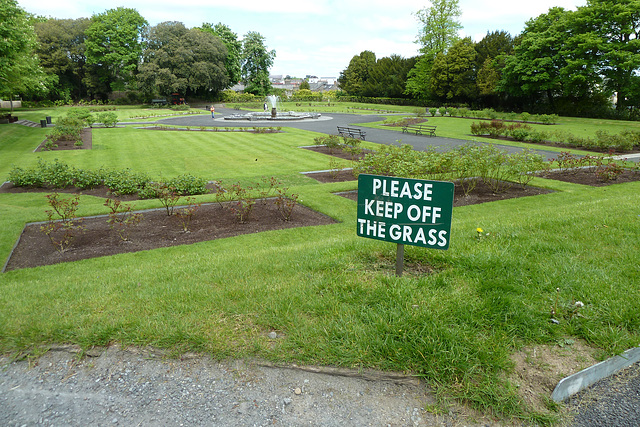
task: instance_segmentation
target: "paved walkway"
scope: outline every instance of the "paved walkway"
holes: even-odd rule
[[[204,126],[225,126],[270,127],[275,126],[290,127],[328,134],[337,134],[337,126],[348,126],[355,127],[359,124],[382,121],[384,117],[373,115],[363,115],[332,113],[323,115],[318,119],[307,119],[296,121],[277,121],[267,120],[245,121],[225,120],[223,117],[234,114],[238,114],[238,110],[216,107],[216,118],[212,119],[210,115],[196,115],[159,119],[158,123],[169,125],[197,127]],[[417,150],[423,151],[430,147],[440,151],[446,151],[470,143],[485,144],[479,141],[476,142],[451,138],[420,136],[404,133],[398,130],[387,130],[375,128],[361,127],[366,133],[366,141],[384,144],[410,144]],[[535,151],[548,160],[557,157],[558,153],[541,149]],[[509,152],[523,151],[520,148],[496,144]]]

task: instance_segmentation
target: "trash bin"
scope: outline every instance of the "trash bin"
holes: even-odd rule
[[[48,124],[52,124],[52,118],[49,116],[47,116],[46,119],[46,123]]]
[[[46,128],[47,126],[47,121],[45,120],[40,120],[40,123],[42,128]]]

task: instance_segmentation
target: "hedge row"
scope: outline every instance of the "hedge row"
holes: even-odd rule
[[[503,137],[512,138],[519,141],[538,143],[550,140],[557,141],[570,146],[605,151],[611,150],[624,151],[630,151],[636,148],[640,148],[640,131],[625,130],[618,134],[610,134],[604,131],[596,131],[595,138],[583,137],[579,137],[564,131],[546,132],[536,130],[525,124],[520,123],[508,124],[500,120],[493,120],[489,122],[472,123],[471,128],[471,133],[478,136]]]
[[[9,174],[9,180],[14,186],[21,187],[59,189],[74,187],[85,190],[104,186],[108,188],[110,193],[114,195],[137,195],[141,198],[156,198],[158,185],[165,186],[177,194],[185,196],[190,195],[204,194],[208,192],[206,187],[207,181],[189,174],[183,174],[165,182],[154,180],[144,173],[133,172],[129,169],[117,170],[108,170],[104,169],[94,170],[78,169],[56,159],[51,164],[38,158],[38,163],[35,167],[26,169],[14,166]]]

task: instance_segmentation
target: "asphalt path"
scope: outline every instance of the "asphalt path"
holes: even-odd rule
[[[337,126],[357,127],[361,124],[381,121],[385,118],[377,115],[361,115],[334,113],[323,115],[317,119],[289,120],[257,120],[253,121],[245,120],[227,120],[223,117],[243,113],[240,111],[216,106],[215,120],[209,115],[194,115],[168,118],[157,120],[159,124],[194,127],[211,126],[230,127],[228,126],[267,127],[281,126],[295,128],[327,134],[337,134]],[[473,141],[441,137],[434,137],[404,133],[399,130],[389,130],[366,127],[360,127],[366,134],[366,141],[389,145],[408,144],[420,151],[431,149],[438,151],[447,151],[470,143],[481,145],[488,143],[480,141]],[[558,153],[535,148],[535,152],[541,155],[547,160],[557,157]],[[511,153],[521,151],[521,148],[491,143]]]

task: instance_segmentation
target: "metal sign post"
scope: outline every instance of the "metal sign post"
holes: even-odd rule
[[[398,244],[397,246],[396,263],[396,275],[397,277],[401,277],[403,273],[404,263],[404,244]]]
[[[421,180],[364,174],[359,174],[358,183],[357,236],[397,243],[396,275],[402,275],[403,267],[404,244],[444,250],[449,248],[453,206],[454,184],[450,182]]]

